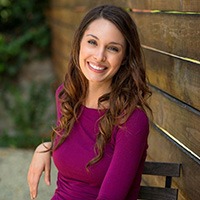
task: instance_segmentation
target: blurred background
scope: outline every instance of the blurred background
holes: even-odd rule
[[[26,177],[32,154],[36,146],[43,141],[50,140],[50,136],[51,126],[54,126],[55,118],[54,87],[56,81],[56,77],[52,66],[51,55],[51,33],[47,18],[46,13],[49,8],[49,0],[0,0],[0,169],[1,173],[0,178],[0,199],[4,200],[25,199],[29,199],[29,192]],[[46,187],[43,194],[42,194],[43,182],[41,182],[40,193],[41,191],[40,199],[49,199],[52,194]],[[55,188],[55,180],[54,185],[52,192]]]
[[[50,57],[51,53],[50,48],[51,34],[50,29],[45,16],[45,12],[48,8],[49,5],[47,0],[42,1],[32,0],[28,1],[24,0],[1,0],[0,3],[0,82],[0,118],[0,146],[5,147],[32,148],[38,144],[41,140],[41,138],[49,137],[49,131],[54,119],[54,100],[52,94],[52,88],[51,86],[55,80],[55,76],[53,71]]]

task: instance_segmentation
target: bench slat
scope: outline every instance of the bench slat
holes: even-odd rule
[[[153,175],[164,176],[179,177],[180,175],[180,164],[176,163],[172,163],[156,162],[145,162],[145,164],[143,174]]]
[[[149,187],[151,186],[141,186],[140,190],[139,197],[138,199],[153,200],[177,200],[178,191],[177,189],[169,188]]]

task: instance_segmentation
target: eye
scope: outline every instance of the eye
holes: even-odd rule
[[[97,45],[97,42],[94,40],[88,40],[88,43],[92,45]]]
[[[108,50],[115,52],[119,52],[119,48],[114,46],[111,46],[107,48],[110,49]]]

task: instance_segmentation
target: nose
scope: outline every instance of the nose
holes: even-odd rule
[[[97,48],[94,54],[94,57],[96,61],[100,62],[104,62],[106,60],[106,56],[105,49],[103,48],[99,48],[101,47]]]

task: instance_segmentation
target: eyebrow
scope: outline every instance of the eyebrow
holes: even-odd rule
[[[113,42],[108,43],[111,44],[119,45],[123,47],[124,47],[123,44],[112,41]],[[100,39],[96,36],[92,34],[88,34],[85,36],[90,36],[95,38],[95,39],[99,40]]]

